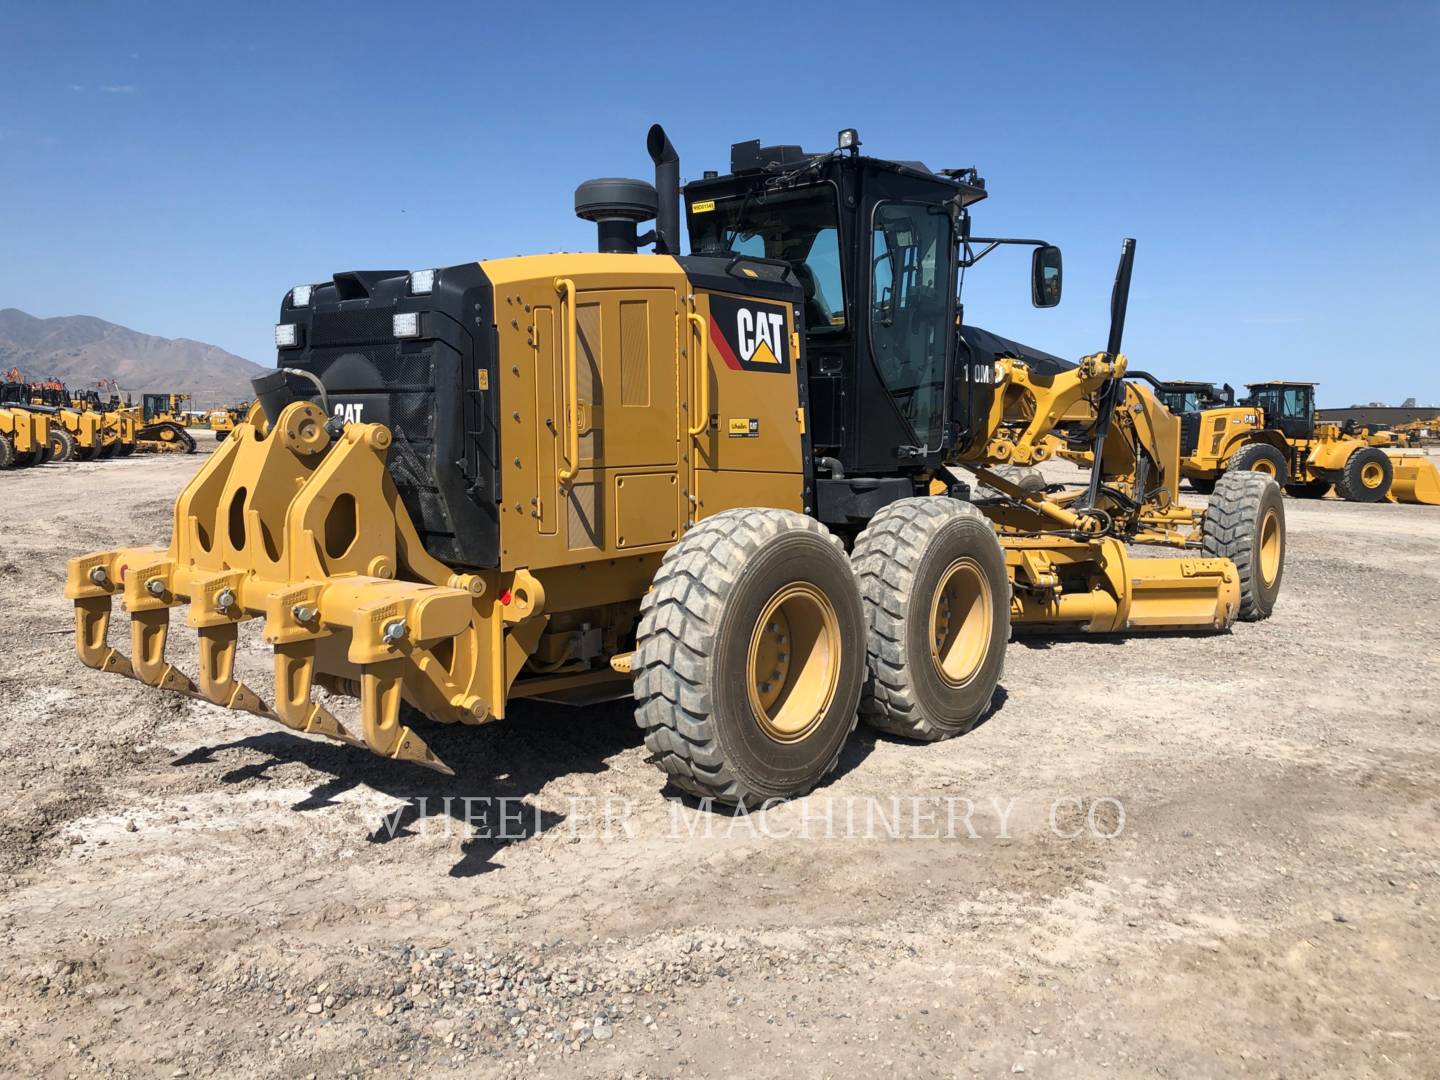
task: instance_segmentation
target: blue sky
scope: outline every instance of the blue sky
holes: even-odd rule
[[[965,287],[969,321],[1069,357],[1104,347],[1109,285],[1122,236],[1139,239],[1126,348],[1135,365],[1176,377],[1315,379],[1322,404],[1440,398],[1440,197],[1440,3],[989,4],[647,5],[25,3],[0,0],[0,303],[42,316],[90,313],[152,333],[206,340],[268,365],[276,310],[287,287],[349,268],[442,266],[471,259],[591,247],[594,229],[572,217],[573,186],[591,175],[650,175],[643,134],[658,119],[677,142],[685,177],[727,165],[729,143],[751,138],[828,149],[838,127],[858,127],[870,154],[981,168],[992,194],[975,212],[978,233],[1046,237],[1065,249],[1065,302],[1050,312],[1029,307],[1025,255],[1001,251],[972,271]]]

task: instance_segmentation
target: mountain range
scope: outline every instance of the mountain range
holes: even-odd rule
[[[193,410],[237,403],[252,397],[249,380],[268,369],[212,345],[184,338],[172,339],[145,334],[98,318],[82,315],[39,319],[15,308],[0,309],[0,372],[17,367],[28,380],[59,379],[75,390],[94,386],[101,379],[115,379],[124,393],[137,394],[144,391],[189,393]]]

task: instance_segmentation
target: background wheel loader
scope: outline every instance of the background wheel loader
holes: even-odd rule
[[[1117,276],[1108,348],[1074,365],[963,323],[958,273],[1004,245],[1032,248],[1032,302],[1046,308],[1060,301],[1060,251],[1046,243],[972,236],[969,208],[987,194],[977,173],[863,157],[853,130],[830,152],[743,142],[732,147],[730,170],[686,185],[691,256],[681,255],[679,158],[658,124],[648,134],[657,182],[605,179],[579,186],[575,212],[597,226],[599,252],[495,259],[432,270],[345,272],[285,294],[276,331],[279,370],[255,380],[256,405],[178,496],[170,545],[97,552],[70,561],[66,592],[75,604],[77,652],[87,665],[432,768],[446,769],[401,713],[402,701],[436,722],[478,724],[502,717],[516,698],[582,703],[631,695],[655,763],[684,792],[750,806],[808,791],[833,767],[856,721],[927,741],[967,732],[991,709],[1011,632],[1219,631],[1270,614],[1284,573],[1284,509],[1277,484],[1255,473],[1228,474],[1203,512],[1179,506],[1179,423],[1146,389],[1126,380],[1120,347],[1134,248],[1127,240]],[[1094,462],[1088,482],[1060,492],[1019,483],[1008,466],[1031,466],[1055,453],[1058,420],[1077,415]],[[249,624],[275,649],[274,689],[265,693],[236,679],[237,634]],[[170,610],[183,604],[200,641],[194,677],[165,658]],[[124,653],[107,640],[116,595],[132,616]],[[1133,558],[1132,543],[1171,544],[1181,558]],[[337,717],[326,694],[359,697],[358,721]],[[967,474],[992,492],[972,503]]]
[[[26,385],[17,372],[11,370],[0,379],[0,469],[44,464],[68,448],[68,437],[57,433],[49,410],[29,403]]]
[[[1398,441],[1390,434],[1343,430],[1339,424],[1315,422],[1313,383],[1279,381],[1246,385],[1250,395],[1241,402],[1206,406],[1203,393],[1184,403],[1201,406],[1182,415],[1182,471],[1197,493],[1209,493],[1220,476],[1229,471],[1252,470],[1273,477],[1295,498],[1321,498],[1332,489],[1344,500],[1359,502],[1389,501],[1440,505],[1440,473],[1424,454],[1400,453]],[[1163,397],[1167,389],[1208,384],[1156,383]]]
[[[45,413],[49,418],[49,437],[52,460],[63,462],[73,460],[90,460],[106,454],[105,448],[116,438],[112,428],[106,424],[104,417],[93,412],[74,399],[64,384],[55,380],[37,382],[10,381],[3,392],[9,400],[22,401],[32,410]]]
[[[224,407],[213,410],[208,414],[207,420],[209,428],[214,434],[216,441],[224,441],[234,430],[237,425],[244,420],[253,403],[248,401],[236,406]]]

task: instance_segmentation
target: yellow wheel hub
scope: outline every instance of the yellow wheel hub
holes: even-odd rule
[[[1273,478],[1277,476],[1277,470],[1273,462],[1264,459],[1260,459],[1252,466],[1251,470]]]
[[[747,662],[747,684],[752,711],[762,731],[775,742],[797,743],[812,734],[827,712],[836,691],[842,655],[838,619],[830,600],[809,583],[793,583],[777,591],[768,601],[752,633]]]
[[[1368,462],[1361,467],[1360,477],[1362,484],[1368,489],[1374,489],[1380,486],[1383,481],[1384,470],[1378,463]]]
[[[1261,524],[1259,554],[1259,567],[1262,579],[1266,585],[1273,584],[1279,571],[1282,554],[1282,542],[1281,529],[1278,516],[1272,509],[1265,516]]]
[[[989,650],[993,619],[993,599],[989,582],[979,564],[967,557],[952,563],[943,574],[932,602],[929,623],[932,658],[941,677],[949,686],[960,687],[967,683],[980,668]]]

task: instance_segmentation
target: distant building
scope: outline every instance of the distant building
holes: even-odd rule
[[[1361,425],[1379,424],[1393,426],[1414,420],[1429,419],[1440,415],[1440,405],[1416,405],[1415,397],[1409,397],[1401,406],[1389,406],[1382,403],[1358,404],[1343,408],[1320,409],[1316,411],[1322,421],[1343,422],[1352,420]]]

